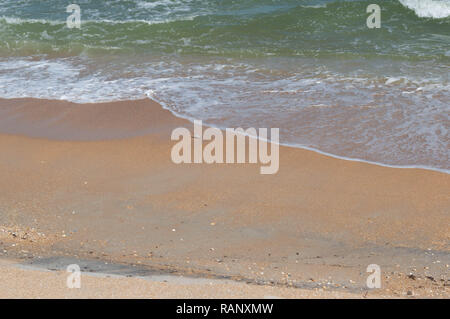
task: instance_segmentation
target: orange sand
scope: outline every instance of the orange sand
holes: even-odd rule
[[[209,277],[223,276],[233,279],[298,287],[321,286],[358,291],[365,290],[366,266],[372,263],[380,264],[383,272],[383,293],[400,296],[411,289],[420,294],[449,296],[448,279],[450,224],[450,179],[447,174],[419,169],[398,169],[336,159],[305,150],[286,147],[280,147],[280,171],[275,175],[259,175],[260,164],[190,164],[174,165],[170,158],[171,147],[170,134],[173,128],[182,126],[192,130],[192,123],[175,117],[150,100],[78,105],[66,102],[26,99],[0,101],[0,226],[29,234],[42,233],[33,240],[11,236],[9,232],[0,233],[0,239],[5,256],[75,256],[138,264],[163,270]],[[423,281],[407,279],[410,272]]]

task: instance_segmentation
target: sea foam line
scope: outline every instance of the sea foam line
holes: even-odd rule
[[[181,21],[191,21],[200,15],[193,15],[180,18],[170,19],[154,20],[152,21],[140,19],[122,20],[98,19],[81,20],[82,24],[96,24],[100,23],[115,24],[121,24],[142,23],[150,25],[159,24],[169,23]],[[4,20],[8,24],[19,25],[29,23],[31,24],[34,23],[54,25],[64,25],[68,22],[60,20],[34,19],[26,19],[15,17],[1,16],[0,20]]]
[[[409,169],[421,169],[426,170],[433,171],[446,174],[450,174],[450,169],[444,169],[421,165],[395,165],[372,161],[358,158],[354,158],[343,156],[338,155],[326,152],[319,149],[307,146],[301,144],[289,143],[280,143],[279,141],[278,145],[283,146],[302,149],[315,152],[316,153],[333,158],[347,161],[365,163],[378,166],[390,168]],[[157,99],[153,94],[150,94],[148,98],[158,103],[165,109],[171,112],[175,116],[179,118],[185,119],[193,123],[198,119],[185,115],[180,114],[170,108],[167,104],[162,101]],[[269,139],[262,139],[259,137],[251,136],[245,133],[239,133],[252,138],[257,138],[265,142],[269,142],[274,143]],[[227,127],[223,127],[204,122],[204,125],[207,126],[217,128],[223,130]]]

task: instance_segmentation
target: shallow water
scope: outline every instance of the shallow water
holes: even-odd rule
[[[450,0],[420,0],[382,1],[382,29],[369,29],[366,25],[366,7],[374,1],[292,0],[198,1],[178,0],[142,1],[134,0],[80,1],[82,25],[80,30],[67,28],[65,21],[69,14],[61,1],[0,1],[0,98],[36,97],[85,102],[110,101],[151,97],[182,117],[201,119],[208,124],[224,127],[280,127],[280,143],[316,149],[339,156],[401,166],[417,166],[449,170],[450,144],[449,138],[450,90],[449,80],[450,60]]]

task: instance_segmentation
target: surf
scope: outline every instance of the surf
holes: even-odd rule
[[[410,9],[414,11],[418,17],[425,18],[430,18],[439,19],[446,18],[450,16],[450,1],[446,0],[399,0],[401,4]]]
[[[366,26],[366,7],[374,1],[297,0],[195,1],[124,1],[92,2],[81,4],[81,30],[68,29],[64,23],[68,13],[59,1],[31,1],[0,3],[0,57],[0,98],[31,97],[64,100],[84,103],[140,99],[148,96],[182,117],[200,120],[217,127],[241,127],[243,122],[252,127],[282,127],[280,138],[284,144],[310,148],[347,159],[351,158],[397,166],[431,167],[448,170],[448,99],[449,85],[448,70],[450,59],[448,30],[450,19],[446,15],[446,1],[428,0],[421,1],[393,0],[380,3],[382,9],[381,28],[373,31]]]

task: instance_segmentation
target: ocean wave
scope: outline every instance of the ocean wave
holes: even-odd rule
[[[342,61],[336,65],[331,61],[321,66],[314,65],[311,60],[296,60],[276,61],[276,65],[258,60],[233,62],[228,59],[215,59],[203,58],[196,61],[154,57],[153,61],[147,62],[117,59],[107,61],[76,57],[59,59],[0,58],[0,98],[32,97],[65,100],[82,103],[140,99],[148,96],[164,105],[178,115],[193,119],[202,119],[205,123],[221,127],[280,127],[283,143],[313,148],[347,158],[359,158],[388,165],[425,166],[448,170],[449,151],[447,138],[448,134],[448,94],[450,87],[444,71],[440,71],[441,77],[424,78],[423,68],[438,75],[438,67],[429,62],[418,67],[415,63],[403,64],[401,68],[410,68],[402,75],[397,73],[391,64],[385,65],[381,77],[366,70],[357,75],[353,72],[342,74]],[[377,69],[383,66],[377,63]]]
[[[450,1],[446,0],[399,0],[404,6],[410,9],[414,10],[414,11],[418,17],[427,18],[432,18],[439,19],[446,18],[450,16]]]
[[[61,25],[66,24],[66,21],[55,21],[43,19],[31,19],[15,17],[4,16],[0,16],[0,20],[2,20],[7,24],[17,25],[30,24],[40,24],[57,25]]]
[[[350,1],[334,0],[244,0],[160,0],[151,2],[138,0],[84,1],[81,31],[66,28],[64,6],[51,10],[62,3],[58,1],[19,0],[8,2],[0,0],[0,57],[0,97],[36,97],[83,102],[95,102],[137,99],[149,95],[182,117],[201,119],[212,125],[267,127],[283,127],[283,141],[292,145],[301,145],[345,157],[358,158],[393,165],[427,166],[449,170],[448,118],[449,94],[448,68],[450,55],[445,7],[436,7],[437,1],[383,1],[382,29],[368,30],[366,8],[371,0]]]
[[[197,17],[195,14],[190,16],[186,16],[182,18],[175,19],[155,20],[134,19],[122,20],[100,19],[96,19],[82,20],[81,23],[84,24],[112,24],[110,25],[131,24],[140,23],[149,25],[169,23],[179,21],[191,21]],[[3,20],[7,24],[17,25],[32,24],[40,24],[56,26],[65,26],[67,22],[60,20],[36,19],[19,18],[17,17],[1,16],[0,21]]]
[[[365,8],[370,1],[365,0],[357,1],[343,1],[331,0],[315,1],[311,0],[302,2],[288,0],[275,2],[271,0],[244,1],[237,4],[232,1],[217,2],[213,1],[205,1],[180,0],[174,1],[168,0],[146,1],[137,0],[133,1],[136,7],[132,8],[124,7],[125,15],[114,12],[108,12],[107,8],[100,7],[95,9],[85,8],[82,12],[82,24],[103,24],[101,23],[116,24],[143,23],[150,25],[192,20],[198,17],[209,16],[208,20],[213,27],[215,21],[222,23],[220,17],[229,16],[231,25],[242,18],[241,22],[245,24],[248,19],[253,20],[259,17],[270,20],[274,17],[279,17],[277,23],[283,24],[286,20],[297,16],[301,25],[301,20],[310,15],[314,15],[319,26],[328,23],[345,25],[344,20],[350,18],[349,11],[358,16],[365,13],[360,8]],[[0,8],[0,19],[9,24],[21,25],[35,23],[53,25],[66,25],[66,16],[63,10],[47,12],[37,12],[37,17],[27,17],[29,13],[24,16]],[[403,7],[413,10],[418,17],[424,17],[440,19],[450,17],[450,0],[399,0]],[[382,5],[386,12],[394,12],[398,10],[398,5],[390,1]],[[306,9],[304,17],[299,8]],[[122,1],[113,1],[114,5]],[[333,17],[329,16],[330,11]]]
[[[62,16],[53,15],[40,19],[4,15],[0,20],[0,55],[56,54],[68,55],[84,53],[92,48],[115,48],[113,54],[156,54],[198,55],[238,57],[302,56],[329,57],[333,56],[385,57],[390,56],[396,59],[410,59],[421,60],[432,59],[448,61],[448,40],[445,36],[444,30],[449,21],[444,19],[429,21],[419,18],[397,0],[384,3],[383,27],[375,32],[367,28],[365,7],[372,1],[316,1],[310,0],[300,3],[292,1],[274,1],[262,0],[260,4],[253,1],[233,2],[224,10],[212,9],[212,5],[224,5],[213,1],[207,9],[183,11],[191,2],[178,0],[178,14],[164,14],[159,16],[153,12],[147,17],[141,12],[128,15],[119,15],[114,12],[104,13],[97,8],[82,14],[82,27],[80,31],[68,29]],[[162,0],[155,2],[143,2],[142,7],[151,4],[157,8],[173,3]],[[199,3],[192,1],[192,6]]]

